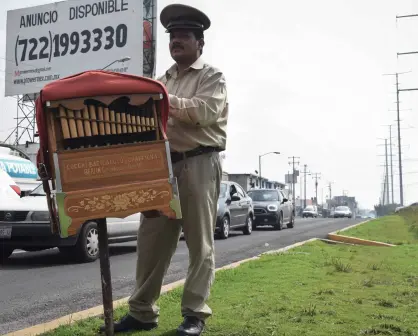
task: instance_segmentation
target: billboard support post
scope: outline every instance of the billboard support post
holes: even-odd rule
[[[157,25],[155,24],[157,13],[157,9],[156,0],[143,0],[143,76],[151,78],[155,78],[156,64],[156,59],[155,55],[156,49],[156,43]]]
[[[114,334],[113,308],[112,291],[111,274],[109,256],[108,240],[107,223],[106,218],[102,218],[98,220],[98,233],[100,260],[101,283],[102,287],[102,295],[104,315],[105,327],[105,336],[113,336]]]
[[[35,116],[35,103],[36,95],[31,95],[25,94],[20,96],[16,96],[17,101],[16,122],[16,126],[14,130],[8,135],[4,142],[7,143],[15,136],[13,143],[13,145],[18,145],[21,140],[25,136],[24,140],[32,143],[35,142],[36,127]]]

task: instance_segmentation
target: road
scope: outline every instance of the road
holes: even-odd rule
[[[56,249],[46,251],[36,252],[15,253],[5,265],[0,265],[0,334],[4,334],[57,318],[78,311],[90,308],[101,304],[101,291],[99,261],[93,263],[83,264],[72,263],[59,254]],[[276,231],[269,228],[259,228],[248,237],[239,232],[233,232],[228,240],[216,240],[216,268],[233,262],[258,255],[263,252],[279,248],[314,237],[323,238],[328,233],[357,223],[362,220],[352,219],[305,219],[297,218],[295,228]],[[113,294],[114,300],[129,296],[134,286],[136,252],[136,242],[110,246]],[[188,253],[185,242],[181,239],[164,282],[166,284],[184,278],[187,271],[188,259]]]

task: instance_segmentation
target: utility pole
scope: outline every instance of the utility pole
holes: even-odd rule
[[[306,169],[307,169],[307,164],[305,164],[304,167],[304,208],[306,208],[306,181],[307,181],[306,177],[307,173],[308,173]]]
[[[396,82],[397,104],[397,119],[398,141],[398,157],[399,171],[400,205],[403,206],[404,204],[403,176],[402,158],[401,147],[400,123],[400,119],[399,106],[400,103],[399,98],[399,93],[402,91],[418,91],[418,88],[404,89],[399,89],[399,84],[398,75],[401,73],[396,73]],[[411,14],[405,15],[396,16],[397,21],[398,19],[411,18],[418,17],[418,14]],[[405,52],[397,53],[397,57],[404,55],[418,54],[418,51],[411,51],[409,52]]]
[[[295,194],[296,194],[295,188],[296,178],[297,177],[295,173],[295,165],[298,164],[299,166],[299,161],[296,162],[295,159],[300,159],[300,157],[297,157],[293,156],[288,158],[293,160],[292,161],[288,163],[292,165],[292,188],[293,200],[295,204],[295,198],[296,198]]]
[[[400,204],[402,207],[404,203],[403,180],[403,173],[402,160],[401,143],[401,139],[400,116],[400,104],[399,93],[402,91],[418,91],[418,88],[412,89],[399,89],[399,75],[407,73],[408,72],[400,73],[397,72],[393,74],[385,74],[388,75],[394,75],[396,78],[396,94],[397,100],[396,98],[397,109],[396,107],[397,117],[396,119],[397,123],[397,127],[398,147],[398,154],[399,174],[400,196]],[[409,53],[398,53],[398,55],[403,55]],[[408,17],[406,16],[401,16],[404,17]]]
[[[300,207],[304,206],[303,205],[302,203],[303,193],[303,175],[300,175]]]
[[[395,204],[394,199],[394,184],[393,177],[394,179],[393,170],[393,162],[392,145],[392,125],[389,125],[390,138],[390,160],[391,178],[391,198],[392,204]]]
[[[329,182],[328,185],[329,192],[330,208],[329,210],[331,211],[332,203],[332,186],[333,182]]]
[[[318,177],[320,180],[320,177],[321,173],[312,173],[313,177],[315,180],[315,192],[316,206],[318,206]]]
[[[385,174],[386,192],[386,199],[389,204],[389,180],[388,175],[389,177],[388,159],[388,151],[387,147],[388,145],[388,141],[389,140],[385,139]]]
[[[403,186],[402,155],[401,148],[400,117],[400,113],[399,108],[400,110],[399,90],[399,86],[398,73],[396,73],[396,83],[397,103],[397,119],[398,139],[398,150],[399,170],[399,174],[400,194],[400,204],[402,207],[404,203],[403,196],[404,198]]]

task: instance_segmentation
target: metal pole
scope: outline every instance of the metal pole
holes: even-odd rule
[[[307,166],[305,163],[304,168],[304,210],[306,207],[306,179],[307,181],[306,176],[306,172],[307,174],[306,170]]]
[[[390,125],[390,159],[391,177],[391,196],[392,204],[395,204],[394,197],[394,184],[393,177],[394,179],[393,170],[393,162],[392,145],[392,125]]]
[[[399,90],[399,86],[398,73],[396,73],[396,81],[397,101],[397,119],[398,139],[398,153],[399,169],[399,173],[400,193],[400,205],[402,206],[404,205],[403,192],[403,182],[402,161],[401,147],[400,122],[400,111]]]
[[[385,140],[385,167],[386,181],[385,179],[386,187],[386,196],[387,202],[389,205],[389,176],[388,159],[388,153],[387,144],[388,142],[386,138]]]
[[[101,280],[103,303],[104,312],[105,328],[105,336],[113,336],[114,334],[113,307],[112,292],[111,275],[109,257],[108,240],[107,227],[107,223],[106,218],[98,219],[98,234],[99,246],[100,262]]]
[[[261,168],[261,155],[259,155],[259,188],[262,189],[262,184],[261,186],[262,181]]]
[[[296,183],[295,166],[296,162],[295,161],[296,158],[300,158],[298,157],[293,156],[288,158],[293,160],[292,161],[288,163],[292,165],[292,186],[293,200],[294,204],[296,200]],[[300,163],[298,162],[297,162],[298,164]]]
[[[295,197],[296,199],[295,193],[296,195],[295,186],[296,188],[295,183],[296,185],[295,178],[296,180],[295,171],[295,158],[293,155],[293,163],[292,180],[293,197],[293,201],[295,205]]]

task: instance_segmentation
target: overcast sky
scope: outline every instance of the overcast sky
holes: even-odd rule
[[[310,0],[278,1],[268,0],[257,2],[246,0],[184,0],[180,3],[192,5],[206,12],[213,22],[205,36],[206,44],[203,55],[206,60],[224,71],[228,86],[230,109],[225,168],[228,173],[248,173],[258,169],[258,155],[273,151],[281,151],[281,156],[269,155],[262,158],[262,175],[275,180],[284,181],[284,175],[290,169],[288,156],[299,156],[301,165],[306,164],[308,171],[321,174],[318,197],[325,199],[327,193],[326,184],[332,181],[333,196],[342,194],[344,189],[350,196],[355,196],[362,206],[371,207],[378,202],[382,187],[384,155],[383,138],[388,136],[389,128],[385,126],[395,122],[396,109],[395,77],[382,74],[406,71],[413,71],[400,77],[401,88],[418,87],[418,55],[396,57],[397,52],[418,50],[418,18],[396,20],[396,15],[418,13],[417,0]],[[401,93],[401,111],[404,162],[405,204],[418,200],[418,92]],[[51,3],[47,0],[0,0],[0,136],[3,141],[13,129],[16,110],[16,98],[4,98],[4,80],[6,37],[6,10]],[[172,63],[168,49],[168,36],[159,24],[157,43],[157,74],[162,74]],[[395,171],[395,200],[399,200],[398,156],[394,158]],[[307,190],[308,197],[314,196],[313,178],[308,177]],[[158,14],[165,5],[175,1],[160,0],[158,4]]]

